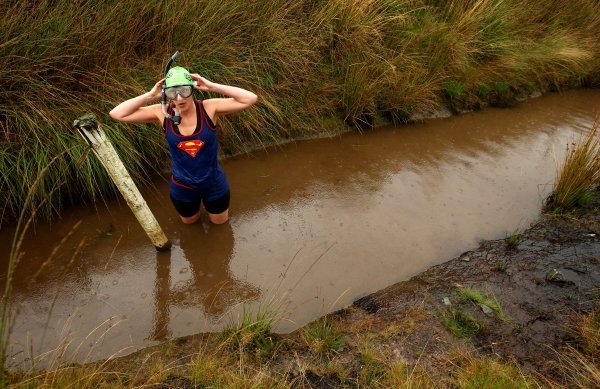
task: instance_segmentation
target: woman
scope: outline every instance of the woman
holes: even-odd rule
[[[203,202],[211,222],[217,224],[224,224],[228,219],[230,192],[226,178],[217,160],[218,148],[216,133],[219,117],[246,109],[257,102],[257,96],[253,93],[240,88],[213,83],[197,74],[191,74],[183,67],[175,67],[170,70],[165,78],[157,82],[149,92],[121,103],[110,112],[111,117],[122,122],[154,123],[162,123],[169,149],[172,165],[172,174],[170,182],[170,197],[183,222],[189,224],[196,222],[200,216],[200,207]],[[147,105],[161,98],[163,82],[167,97],[171,100],[167,112],[169,116],[180,115],[181,119],[178,125],[164,115],[161,104]],[[203,100],[193,100],[193,89],[221,94],[229,97]]]

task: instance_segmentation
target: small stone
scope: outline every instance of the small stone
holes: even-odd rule
[[[443,303],[447,306],[450,306],[451,304],[450,299],[448,297],[444,297],[443,299]]]
[[[564,277],[562,273],[559,270],[555,269],[551,269],[546,274],[545,280],[552,282],[560,282],[564,281]]]
[[[461,256],[459,259],[462,261],[466,262],[470,262],[471,260],[471,258],[467,255],[463,255],[465,256]]]
[[[488,316],[493,316],[493,310],[486,305],[484,304],[479,304],[483,312]]]

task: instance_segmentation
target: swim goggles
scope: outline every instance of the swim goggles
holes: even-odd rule
[[[168,98],[172,100],[176,99],[178,95],[182,97],[183,98],[187,98],[191,96],[193,91],[193,86],[189,85],[181,85],[183,86],[178,86],[170,87],[165,89],[165,93]]]

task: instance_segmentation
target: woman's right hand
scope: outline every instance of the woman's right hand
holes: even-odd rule
[[[157,99],[161,97],[162,89],[162,85],[164,84],[165,80],[165,78],[162,78],[162,79],[158,81],[148,93],[152,99]]]

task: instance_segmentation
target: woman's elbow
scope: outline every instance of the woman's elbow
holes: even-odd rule
[[[258,96],[256,94],[252,93],[251,96],[249,96],[248,106],[251,106],[257,103],[258,99]]]
[[[118,109],[117,111],[116,108],[110,111],[109,114],[113,119],[120,121],[122,120],[122,115],[119,114]]]

